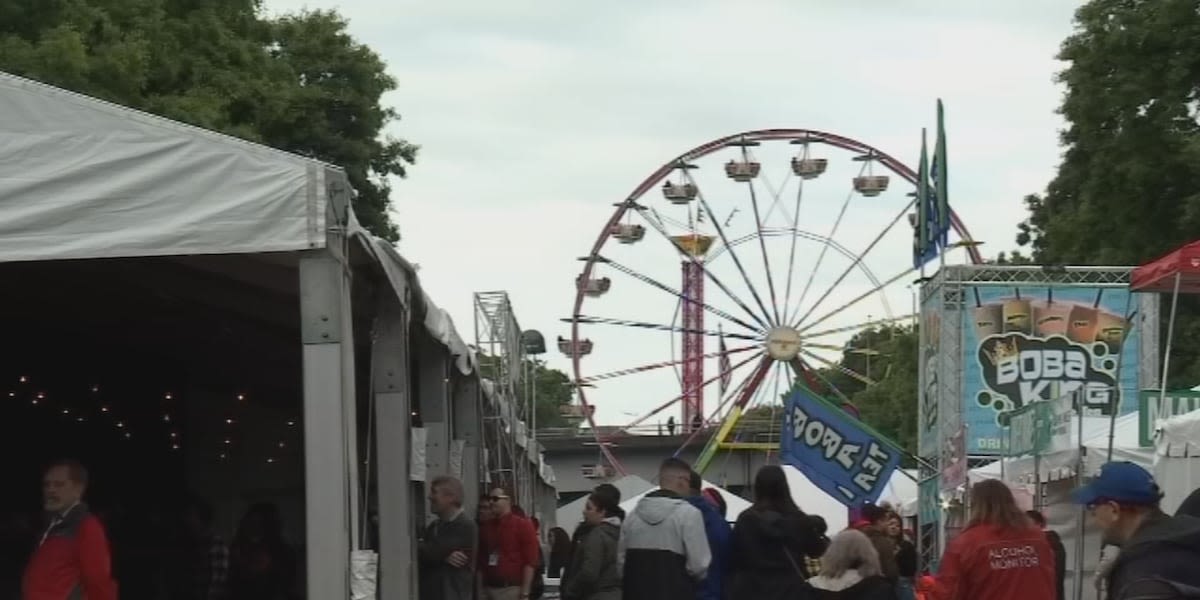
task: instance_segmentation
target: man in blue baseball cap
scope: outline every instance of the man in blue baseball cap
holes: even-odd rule
[[[1093,520],[1102,531],[1103,543],[1121,548],[1109,574],[1107,587],[1110,600],[1122,600],[1149,584],[1156,585],[1167,583],[1173,585],[1200,588],[1200,519],[1189,516],[1168,516],[1158,507],[1162,493],[1150,473],[1138,465],[1128,462],[1111,462],[1104,465],[1096,478],[1073,493],[1074,501],[1087,507]]]

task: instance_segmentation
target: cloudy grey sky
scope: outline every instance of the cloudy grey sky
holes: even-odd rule
[[[551,339],[569,332],[559,318],[570,315],[579,265],[617,202],[663,162],[710,139],[750,129],[793,128],[824,130],[861,140],[916,166],[921,127],[934,128],[934,102],[940,96],[946,102],[952,170],[952,203],[989,256],[1012,247],[1023,194],[1043,190],[1059,158],[1055,51],[1070,29],[1075,0],[890,0],[770,0],[613,3],[543,0],[417,2],[409,0],[266,0],[270,12],[335,7],[351,21],[351,33],[383,55],[400,88],[385,99],[404,116],[389,132],[422,145],[419,162],[393,192],[402,253],[420,265],[422,282],[435,301],[450,312],[465,340],[473,339],[472,292],[507,289],[524,328],[538,328]],[[584,375],[672,358],[668,337],[594,327],[587,334],[598,343]],[[603,422],[624,422],[678,393],[673,374],[661,373],[650,383],[613,383],[589,393]],[[663,323],[672,321],[673,299],[619,274],[611,274],[615,291],[583,312],[615,318]],[[805,187],[801,226],[827,235],[858,166],[846,153],[820,150],[833,161],[822,186]],[[905,189],[896,186],[875,205],[855,200],[835,238],[855,253],[865,247],[903,206]],[[640,247],[622,249],[622,262],[676,287],[679,261],[653,232]],[[700,166],[721,216],[748,207],[745,193],[718,175],[723,155]],[[895,230],[866,261],[883,280],[906,263],[910,233]],[[859,323],[887,312],[880,301],[872,299],[821,325]],[[787,147],[763,150],[764,171],[781,187],[788,169]],[[821,306],[830,310],[872,287],[857,272]],[[830,257],[815,281],[810,302],[835,281],[850,259]],[[910,297],[903,281],[886,295],[895,314],[906,313]],[[763,272],[761,256],[754,242],[736,248],[749,270]],[[786,271],[789,247],[777,243],[768,249],[774,272]],[[797,288],[819,251],[811,245],[796,262]],[[736,287],[739,274],[726,263],[720,277]],[[554,352],[550,365],[570,371],[568,361]],[[791,212],[792,191],[775,217]],[[744,212],[730,228],[746,227]],[[671,208],[654,196],[665,215]]]

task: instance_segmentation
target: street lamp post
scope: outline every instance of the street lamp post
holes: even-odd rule
[[[536,443],[537,435],[537,386],[538,366],[536,357],[546,353],[546,347],[544,337],[538,330],[527,330],[521,333],[521,342],[525,354],[535,357],[530,380],[530,407],[529,411],[530,419],[530,439]]]

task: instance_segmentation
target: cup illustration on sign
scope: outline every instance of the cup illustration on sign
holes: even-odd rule
[[[1092,306],[1080,305],[1074,306],[1069,316],[1068,338],[1076,342],[1089,344],[1095,341],[1098,325],[1099,304],[1103,291],[1100,289]]]
[[[1016,296],[1004,302],[1002,306],[1003,322],[1003,332],[1008,333],[1032,333],[1032,308],[1030,300],[1020,298],[1020,291],[1016,289]]]
[[[1128,320],[1107,312],[1102,311],[1097,316],[1097,328],[1095,341],[1106,344],[1110,353],[1114,353],[1118,352],[1122,346],[1129,327]]]
[[[1003,307],[999,304],[988,304],[990,305],[977,306],[974,310],[975,327],[978,338],[982,339],[1002,332],[1003,312]]]
[[[1056,335],[1065,336],[1067,331],[1072,304],[1054,301],[1052,289],[1048,289],[1046,303],[1033,303],[1034,333],[1042,338]]]

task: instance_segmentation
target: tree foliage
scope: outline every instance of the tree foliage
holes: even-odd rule
[[[520,369],[515,387],[516,401],[520,402],[525,415],[530,402],[536,400],[536,424],[539,429],[569,427],[578,423],[562,415],[562,407],[571,405],[573,400],[573,390],[570,377],[562,371],[548,367],[543,361],[532,358],[525,358],[523,364],[516,368]],[[478,357],[480,377],[495,381],[505,376],[496,357],[480,354]]]
[[[1069,64],[1058,78],[1066,89],[1060,112],[1068,123],[1060,138],[1065,150],[1057,174],[1043,194],[1027,196],[1028,218],[1021,224],[1017,242],[1031,250],[1033,261],[1043,264],[1132,265],[1144,263],[1200,235],[1200,11],[1196,0],[1092,0],[1077,11],[1075,32],[1063,43],[1058,57]],[[1200,377],[1200,354],[1185,345],[1172,354],[1172,376],[1188,382]],[[1189,299],[1183,301],[1175,339],[1194,339],[1200,332],[1200,306]]]
[[[414,163],[417,147],[405,141],[381,136],[384,127],[398,119],[397,113],[381,105],[381,96],[397,86],[377,54],[348,35],[346,21],[334,11],[310,11],[267,19],[258,0],[0,0],[0,70],[315,158],[344,167],[356,191],[355,210],[361,223],[376,234],[395,242],[400,234],[389,218],[389,176],[405,176],[405,166]]]

